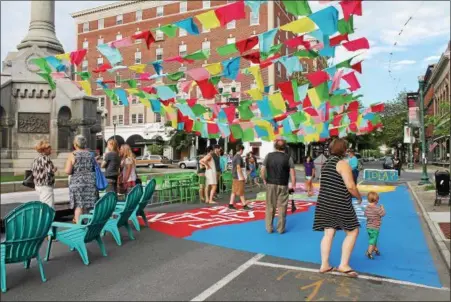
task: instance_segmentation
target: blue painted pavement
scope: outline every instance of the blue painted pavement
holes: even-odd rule
[[[406,187],[401,185],[392,192],[381,193],[380,203],[384,205],[387,214],[383,219],[378,244],[382,255],[373,260],[366,259],[365,252],[368,246],[368,238],[363,211],[366,204],[365,201],[361,206],[355,205],[362,227],[351,260],[351,266],[358,272],[438,287],[442,286],[430,252],[417,214],[412,200]],[[266,234],[264,220],[239,224],[225,225],[197,231],[191,236],[186,239],[234,249],[258,253],[295,260],[320,264],[320,241],[322,237],[322,232],[313,232],[312,227],[315,207],[310,207],[308,211],[292,215],[287,217],[287,232],[282,235],[276,233]],[[341,247],[345,232],[337,232],[333,245],[331,255],[331,265],[338,266],[340,261]]]

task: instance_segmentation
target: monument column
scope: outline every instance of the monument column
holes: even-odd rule
[[[55,33],[55,1],[51,0],[41,1],[35,1],[31,1],[31,19],[28,34],[17,47],[18,51],[29,48],[35,45],[46,50],[47,52],[55,54],[64,53],[64,50]]]

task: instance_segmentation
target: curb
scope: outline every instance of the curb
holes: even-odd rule
[[[415,200],[421,211],[421,213],[426,222],[439,251],[448,268],[449,271],[450,267],[450,252],[447,248],[439,232],[440,232],[436,227],[434,223],[429,217],[429,216],[424,207],[420,201],[417,195],[413,189],[410,184],[410,182],[407,182],[407,185]]]

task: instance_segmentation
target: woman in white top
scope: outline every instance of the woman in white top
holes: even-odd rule
[[[137,180],[136,171],[136,167],[134,154],[133,154],[129,145],[125,144],[120,147],[121,163],[121,168],[122,172],[119,177],[122,184],[127,193],[136,185],[136,178]]]
[[[200,160],[200,164],[204,165],[206,168],[205,176],[206,178],[205,193],[206,199],[206,203],[214,204],[213,198],[216,191],[217,183],[217,173],[213,157],[212,158],[213,148],[214,147],[210,146],[206,148],[207,154],[207,155]],[[208,195],[209,190],[209,186],[211,190],[209,195]]]

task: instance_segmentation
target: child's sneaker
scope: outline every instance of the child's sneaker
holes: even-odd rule
[[[379,250],[375,250],[375,254],[378,256],[382,255],[381,254]]]
[[[366,255],[369,259],[374,260],[374,258],[372,254],[367,251],[366,254]]]

